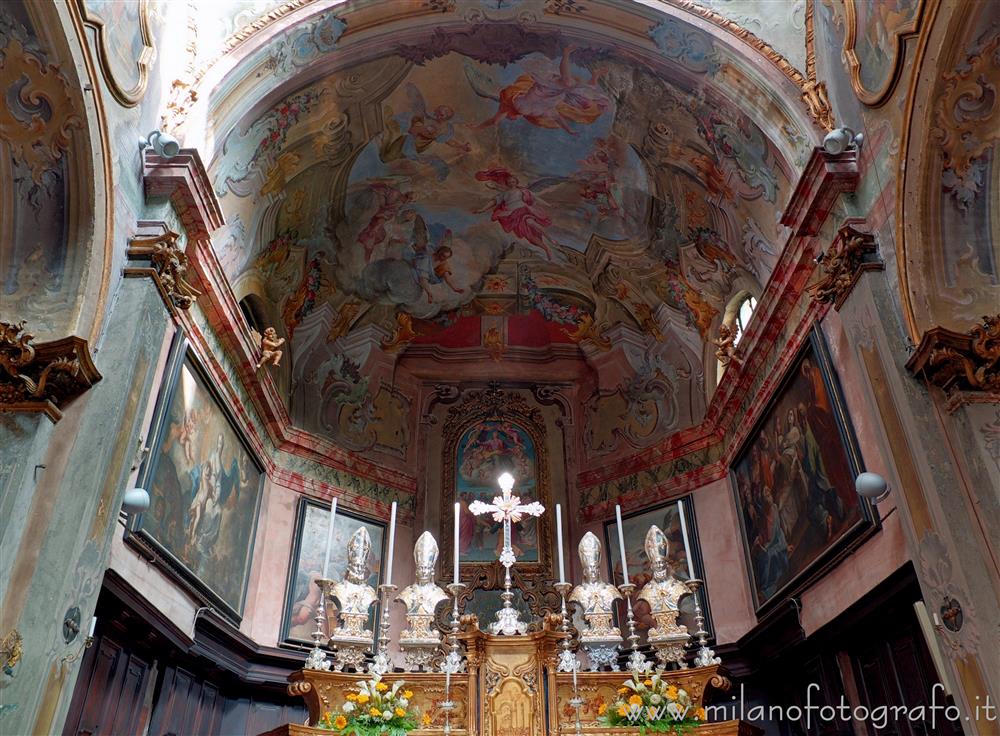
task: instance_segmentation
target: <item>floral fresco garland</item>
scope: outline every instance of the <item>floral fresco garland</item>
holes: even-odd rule
[[[644,680],[628,679],[618,690],[618,698],[610,704],[603,703],[598,708],[599,720],[605,726],[636,728],[643,734],[648,732],[681,735],[689,732],[705,720],[705,709],[700,707],[695,708],[691,697],[685,690],[667,682],[657,673]]]
[[[391,686],[381,681],[381,676],[375,675],[369,680],[361,682],[356,689],[348,693],[339,713],[327,711],[316,725],[319,729],[333,731],[346,736],[403,736],[418,727],[417,715],[409,710],[414,693],[406,688],[403,681],[396,681]],[[424,713],[419,725],[428,726],[431,720],[429,714]]]

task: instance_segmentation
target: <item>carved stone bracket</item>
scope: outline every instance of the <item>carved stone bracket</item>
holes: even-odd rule
[[[781,224],[791,228],[795,235],[817,235],[839,195],[844,192],[854,192],[859,182],[858,153],[855,148],[836,155],[827,154],[822,148],[816,147],[782,215]]]
[[[830,247],[818,260],[822,270],[822,277],[808,289],[817,301],[833,304],[835,310],[839,310],[863,273],[867,271],[877,271],[884,270],[884,263],[878,258],[875,239],[872,234],[859,231],[849,225],[844,225],[838,232],[836,237]]]
[[[24,322],[14,324],[0,321],[0,411],[9,412],[43,413],[54,423],[62,418],[62,409],[102,378],[92,361],[86,340],[74,336],[32,345],[33,335],[24,331]]]
[[[905,366],[910,372],[947,391],[974,391],[995,394],[1000,402],[1000,313],[992,316],[984,316],[982,323],[973,327],[966,333],[960,333],[943,327],[936,327],[925,332],[916,350]]]
[[[124,268],[125,277],[148,277],[152,278],[165,304],[172,315],[176,317],[178,309],[188,310],[200,294],[187,280],[189,265],[187,256],[178,246],[179,235],[165,228],[163,233],[137,236],[130,239],[125,255],[130,259],[149,262],[148,266]]]

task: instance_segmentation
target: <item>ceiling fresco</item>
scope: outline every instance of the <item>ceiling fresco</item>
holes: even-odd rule
[[[587,406],[589,447],[600,454],[623,444],[638,448],[701,420],[706,404],[704,356],[715,353],[710,341],[728,302],[739,292],[761,292],[786,236],[776,222],[795,175],[794,153],[810,142],[799,118],[785,115],[780,98],[764,98],[759,78],[734,63],[710,33],[668,17],[645,22],[645,52],[611,35],[587,38],[567,27],[519,22],[479,22],[406,34],[351,63],[318,74],[349,36],[352,19],[326,10],[267,44],[285,55],[271,65],[284,91],[238,121],[219,139],[210,171],[229,225],[212,239],[238,295],[257,294],[279,332],[290,340],[292,365],[291,414],[296,425],[356,448],[370,447],[381,426],[371,418],[402,410],[406,398],[370,376],[372,361],[402,361],[414,344],[481,349],[498,361],[512,360],[507,347],[569,346],[599,374]],[[381,444],[405,454],[406,435],[395,427]],[[627,413],[631,423],[612,436],[600,425]],[[780,140],[767,137],[756,120],[773,118]],[[600,356],[615,352],[623,357],[606,376]],[[232,120],[233,110],[218,106],[216,120]],[[245,77],[225,92],[258,82]]]

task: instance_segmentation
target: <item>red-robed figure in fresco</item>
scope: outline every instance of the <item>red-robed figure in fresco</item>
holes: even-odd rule
[[[533,193],[531,188],[521,186],[519,180],[505,167],[499,166],[476,172],[475,178],[497,193],[496,197],[484,206],[472,211],[477,214],[492,210],[491,220],[498,223],[505,232],[541,249],[549,260],[552,260],[552,248],[559,245],[544,229],[552,225],[552,218],[537,205],[539,201]]]

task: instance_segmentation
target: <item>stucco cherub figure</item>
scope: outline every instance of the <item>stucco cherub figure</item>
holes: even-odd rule
[[[336,601],[338,608],[336,619],[338,624],[330,636],[330,642],[336,646],[335,669],[340,672],[345,666],[351,666],[360,672],[365,660],[365,651],[374,645],[373,631],[365,628],[369,618],[369,609],[377,599],[376,590],[366,582],[370,574],[369,567],[372,545],[367,529],[362,526],[350,537],[347,552],[347,566],[345,579],[334,584],[331,589],[331,597]]]
[[[736,331],[732,325],[724,323],[719,326],[719,336],[711,341],[717,348],[715,354],[719,362],[723,367],[727,367],[731,362],[739,364],[743,360],[736,355]]]
[[[439,632],[430,628],[437,605],[442,601],[448,599],[448,595],[434,580],[439,548],[432,534],[426,530],[417,540],[414,546],[415,582],[402,590],[397,599],[403,602],[406,607],[407,628],[400,634],[399,647],[404,652],[406,667],[409,671],[416,671],[428,665],[437,651],[441,640]]]
[[[284,352],[279,348],[286,342],[284,338],[278,337],[275,328],[271,327],[267,327],[264,331],[263,335],[256,335],[258,347],[261,352],[261,356],[256,366],[256,370],[260,370],[262,366],[267,365],[279,366]]]
[[[655,626],[648,631],[648,641],[655,650],[661,669],[673,661],[681,668],[687,668],[683,655],[691,637],[685,626],[677,622],[681,598],[691,594],[689,587],[674,576],[668,560],[669,543],[664,533],[654,525],[649,528],[645,540],[645,550],[654,576],[642,589],[637,598],[648,603]]]
[[[593,532],[587,532],[579,544],[578,550],[583,570],[584,582],[574,587],[569,600],[578,604],[589,627],[580,633],[580,644],[587,651],[591,672],[608,665],[613,671],[618,671],[617,651],[622,641],[620,630],[612,625],[614,601],[623,598],[619,590],[603,580],[600,567],[602,552],[601,543]]]

